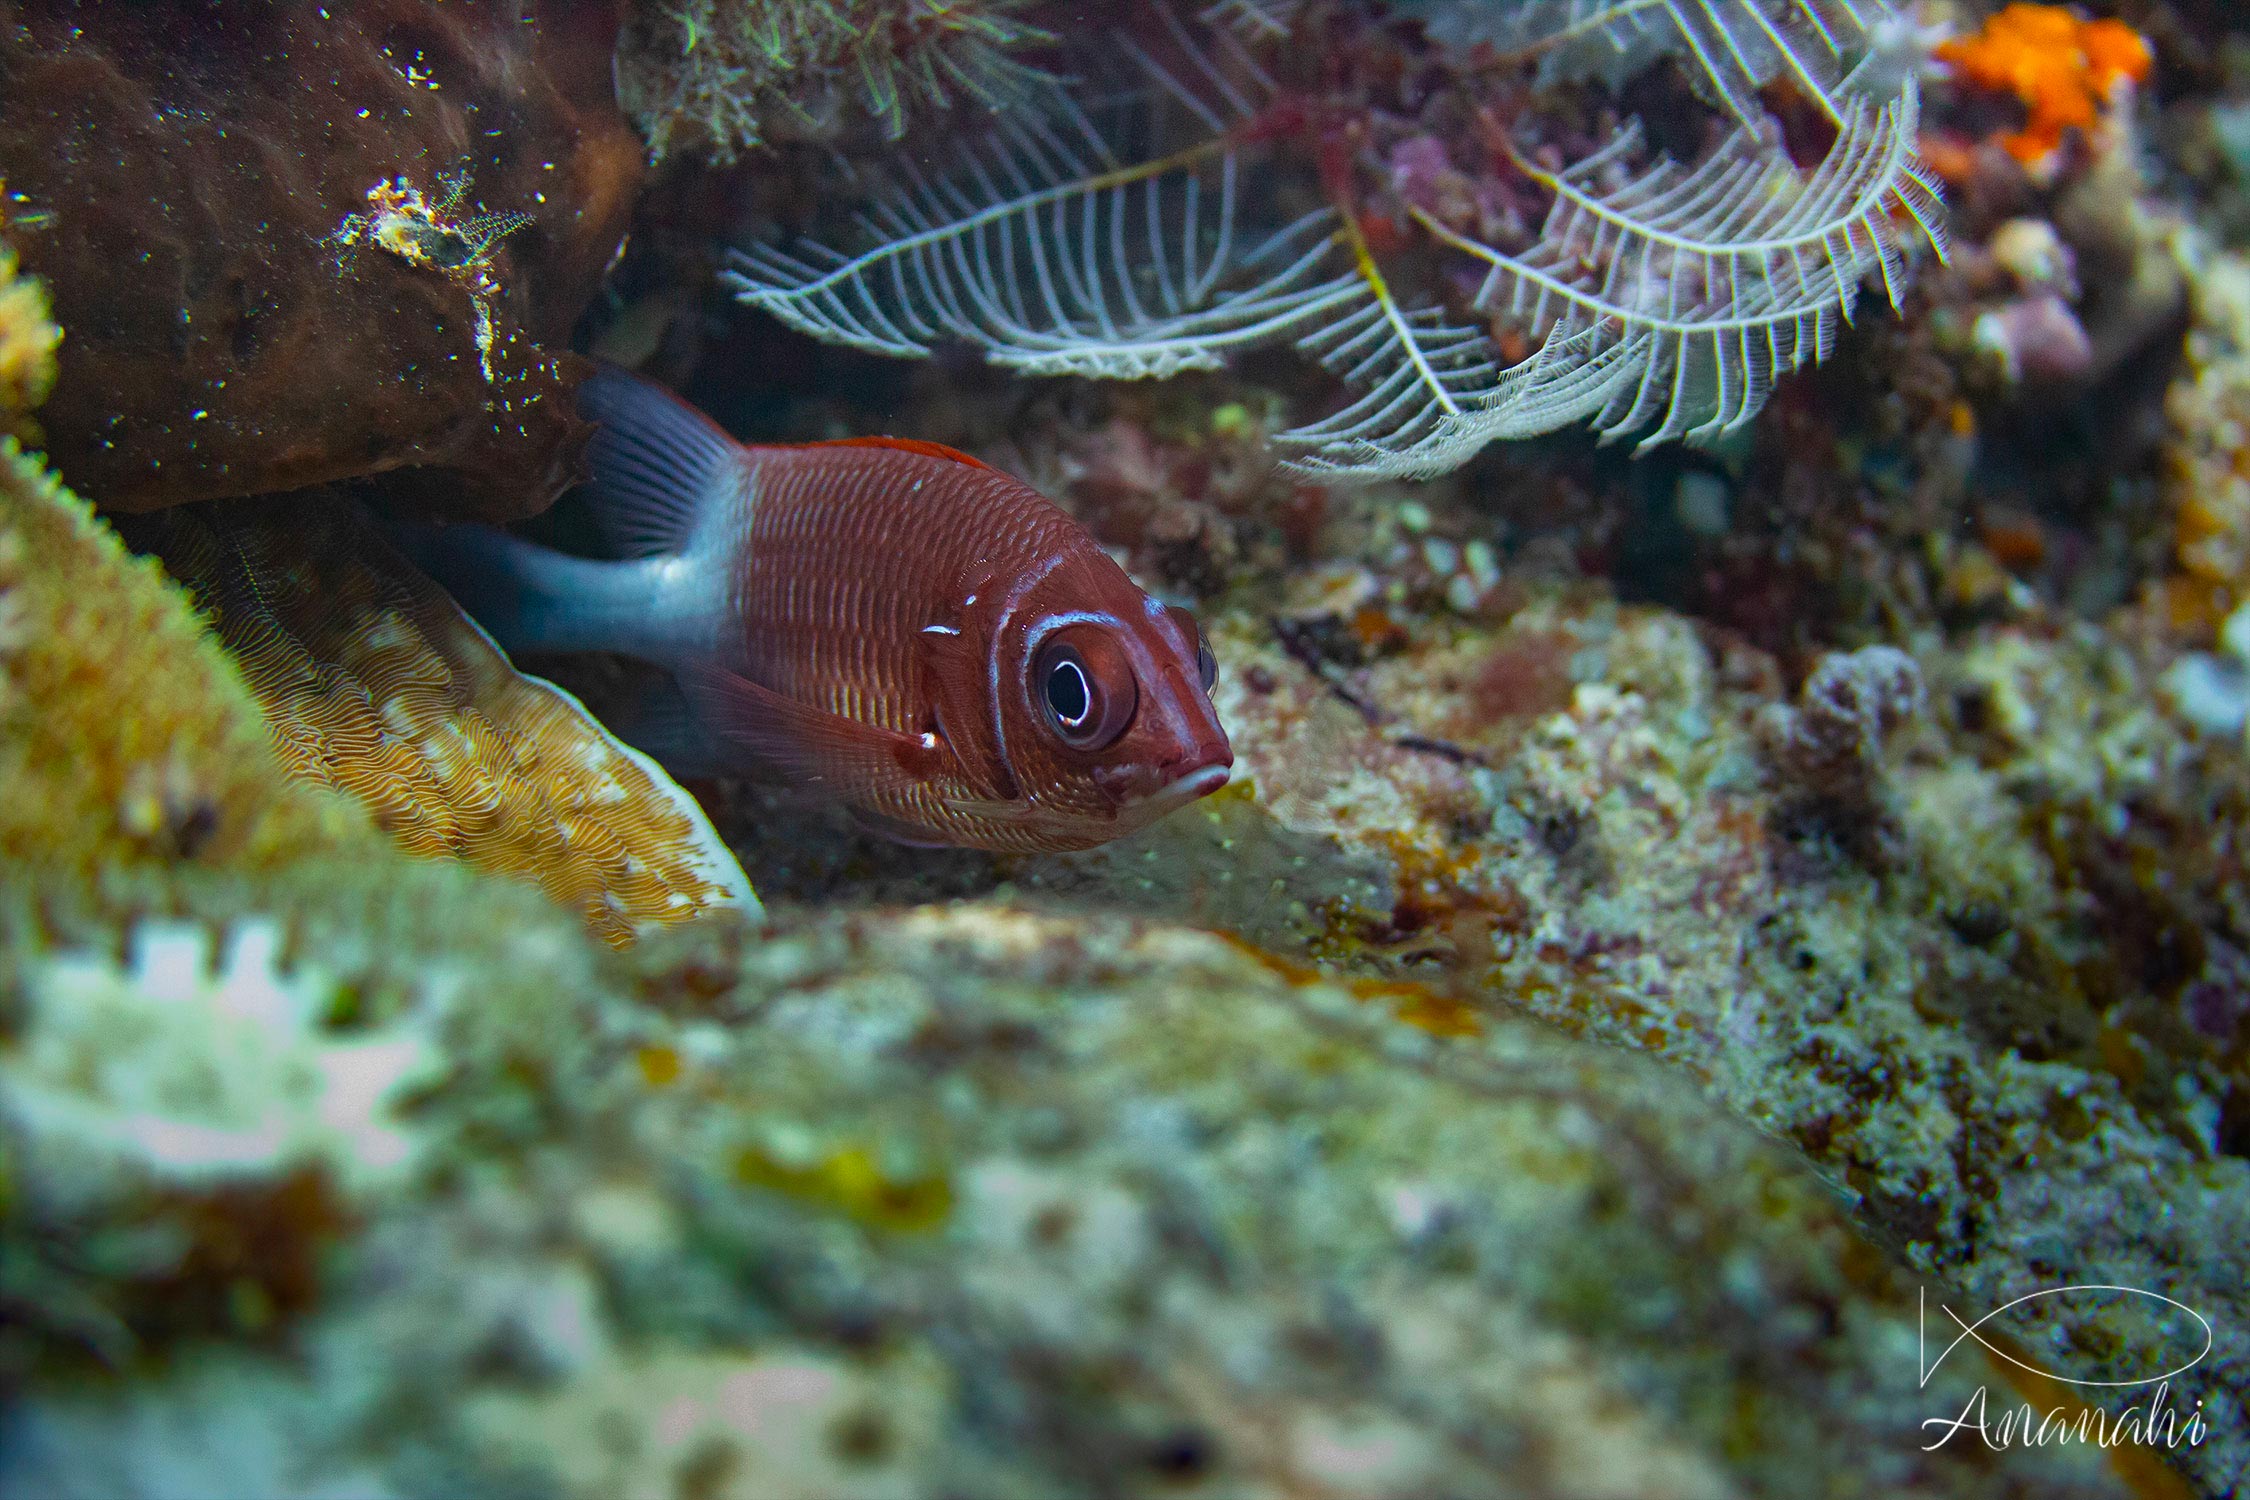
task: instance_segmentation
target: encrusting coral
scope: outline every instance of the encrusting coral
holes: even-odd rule
[[[349,795],[411,854],[459,858],[485,870],[531,879],[607,941],[623,945],[645,927],[679,922],[720,906],[757,908],[748,883],[694,800],[653,763],[615,739],[572,697],[544,681],[522,675],[444,593],[415,570],[346,501],[336,500],[319,528],[298,524],[301,496],[180,508],[130,523],[129,532],[195,592],[262,703],[283,761],[295,776]]]
[[[178,862],[266,868],[319,851],[373,843],[372,835],[345,804],[292,782],[273,754],[258,708],[179,590],[154,562],[131,557],[118,537],[13,438],[0,435],[0,788],[0,861],[86,880],[106,872]],[[17,379],[0,384],[0,420],[46,389],[59,333],[45,319],[37,285],[18,279],[0,248],[0,363],[12,362]]]
[[[833,138],[858,118],[872,121],[890,139],[903,135],[910,112],[961,105],[999,107],[1048,82],[1045,74],[1009,56],[1010,49],[1051,40],[1023,17],[1033,0],[636,0],[619,41],[619,100],[640,126],[655,158],[691,144],[719,163],[772,138]]]

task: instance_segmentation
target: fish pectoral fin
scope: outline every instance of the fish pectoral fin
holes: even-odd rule
[[[1021,822],[1029,818],[1032,812],[1030,804],[1023,801],[1006,801],[969,797],[940,797],[941,805],[962,816],[997,823]]]
[[[854,807],[849,812],[854,823],[866,832],[908,847],[927,849],[938,849],[959,847],[916,825],[863,808]]]
[[[869,725],[786,696],[722,667],[701,666],[683,669],[680,675],[711,730],[720,738],[807,781],[821,783],[846,796],[927,782],[947,768],[951,756],[939,737],[909,735]]]

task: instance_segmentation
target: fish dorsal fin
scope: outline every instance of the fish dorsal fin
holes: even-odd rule
[[[717,425],[664,388],[617,366],[604,364],[577,389],[579,414],[599,426],[586,451],[593,471],[589,490],[595,519],[612,545],[626,557],[644,557],[683,551],[703,514],[724,486],[740,481],[741,448]]]
[[[880,728],[793,699],[721,667],[702,666],[682,670],[681,679],[711,731],[718,737],[795,776],[847,798],[930,780],[950,769],[953,757],[943,741]]]
[[[860,447],[889,449],[958,463],[980,469],[992,470],[992,466],[969,454],[948,446],[925,440],[879,436],[863,436],[828,440],[800,445],[806,447]]]

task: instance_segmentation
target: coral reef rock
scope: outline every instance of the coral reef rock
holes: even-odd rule
[[[640,946],[630,960],[653,1004],[628,1004],[552,918],[431,947],[396,915],[360,937],[445,973],[382,1019],[333,1020],[350,956],[291,973],[259,920],[237,923],[224,962],[160,929],[126,963],[66,948],[21,960],[0,1066],[26,1203],[69,1206],[82,1244],[157,1198],[284,1200],[225,1268],[246,1291],[209,1312],[268,1329],[267,1351],[170,1341],[171,1357],[121,1379],[48,1346],[0,1434],[0,1488],[59,1497],[181,1493],[221,1471],[291,1492],[731,1496],[1125,1493],[1598,1496],[2135,1494],[2097,1450],[1927,1446],[1921,1422],[2011,1395],[2001,1363],[1965,1347],[1917,1388],[1914,1288],[1856,1233],[1828,1185],[1648,1064],[1501,1016],[1447,1040],[1407,1020],[1415,995],[1300,976],[1206,933],[962,908],[811,920],[754,946],[686,933]],[[166,1094],[194,1157],[151,1155],[129,1128],[154,1080],[120,1076],[147,1033],[95,1020],[157,1013],[192,1044],[163,1049],[168,1068],[213,1051],[225,1082]],[[81,1265],[81,1291],[147,1345],[162,1307]],[[226,1041],[256,1014],[271,1025],[239,1068]],[[237,1149],[232,1121],[271,1121],[258,1150]]]
[[[756,897],[696,802],[648,758],[623,744],[560,688],[520,673],[443,592],[416,571],[345,501],[332,502],[329,522],[317,529],[290,524],[303,499],[287,496],[181,508],[135,521],[128,530],[195,590],[263,705],[285,764],[297,775],[359,801],[409,853],[460,858],[480,868],[531,878],[608,942],[625,943],[644,927],[674,923],[720,906],[756,908]]]
[[[0,1495],[636,1496],[2157,1497],[2243,1497],[2250,1450],[2250,258],[2250,56],[2231,8],[1728,0],[1227,0],[1078,7],[1010,0],[634,0],[612,5],[0,5],[0,826]],[[892,845],[776,775],[672,786],[584,716],[647,708],[655,667],[603,654],[516,669],[382,539],[372,514],[524,514],[574,465],[566,326],[761,443],[891,432],[954,445],[1031,478],[1206,629],[1236,767],[1227,789],[1109,846],[1053,857]],[[1707,449],[1498,440],[1577,424]],[[666,170],[630,210],[645,153],[613,96],[612,65]],[[527,529],[567,549],[594,534],[574,496]],[[1840,321],[1878,287],[1900,315]]]
[[[1665,1059],[1733,1111],[1789,1139],[1854,1195],[1858,1216],[1920,1271],[1955,1281],[1983,1308],[2050,1287],[2096,1282],[2143,1288],[2191,1306],[2217,1329],[2214,1352],[2173,1384],[2183,1412],[2201,1402],[2208,1440],[2171,1456],[2200,1479],[2227,1474],[2250,1450],[2238,1383],[2250,1349],[2250,1165],[2241,1148],[2241,979],[2213,938],[2237,923],[2245,781],[2163,717],[2154,671],[2089,626],[2053,633],[1995,626],[1908,656],[1892,647],[1826,657],[1795,707],[1780,708],[1777,666],[1672,614],[1523,585],[1528,598],[1499,628],[1401,617],[1392,654],[1326,679],[1291,654],[1268,622],[1221,614],[1206,626],[1223,663],[1217,699],[1258,802],[1300,840],[1324,836],[1391,868],[1397,910],[1371,925],[1343,907],[1321,957],[1358,973],[1422,977],[1482,1019],[1520,1006],[1567,1028]],[[2123,1305],[2051,1297],[2026,1306],[2022,1334],[2077,1377],[2126,1381],[2194,1354]],[[2131,1389],[2097,1401],[2122,1411]]]
[[[448,471],[427,489],[433,505],[493,518],[541,509],[567,481],[586,431],[567,396],[578,367],[537,342],[567,333],[621,242],[642,166],[641,146],[614,102],[610,71],[617,19],[605,6],[443,6],[367,0],[320,7],[260,7],[253,23],[229,9],[174,2],[86,10],[61,4],[0,3],[0,160],[25,211],[9,234],[26,267],[45,279],[69,341],[44,419],[51,457],[76,488],[107,511],[142,511],[190,500],[271,492],[413,466]]]
[[[2167,412],[2173,430],[2168,478],[2175,509],[2175,539],[2179,570],[2161,583],[2168,615],[2192,639],[2209,642],[2236,607],[2250,597],[2250,258],[2197,244],[2193,325],[2186,343],[2187,370],[2167,394]]]

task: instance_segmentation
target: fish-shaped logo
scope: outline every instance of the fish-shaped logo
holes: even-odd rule
[[[744,446],[669,392],[621,369],[603,368],[580,389],[581,411],[599,426],[590,446],[592,511],[622,557],[612,561],[573,556],[488,527],[463,525],[415,534],[408,548],[510,652],[620,651],[669,670],[712,743],[827,788],[867,823],[908,842],[1035,852],[1088,847],[1122,835],[1225,784],[1233,755],[1210,698],[1216,664],[1191,614],[1151,599],[1074,520],[1029,486],[965,454],[932,443],[879,437],[789,446]]]

